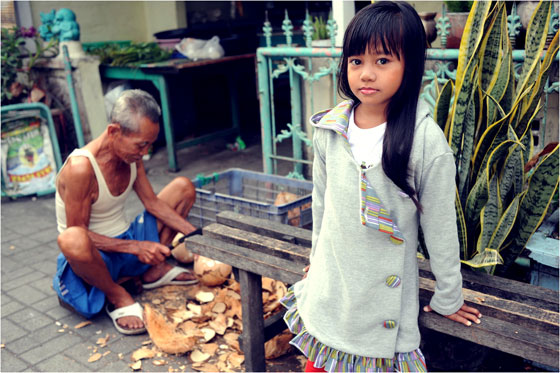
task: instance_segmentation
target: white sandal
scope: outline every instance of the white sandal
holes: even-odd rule
[[[112,311],[109,310],[109,304],[106,305],[105,309],[107,313],[112,320],[116,329],[121,333],[125,335],[132,335],[141,334],[147,331],[145,327],[135,329],[131,329],[122,327],[117,323],[117,319],[127,316],[133,316],[137,317],[144,322],[143,317],[143,308],[137,301],[131,305],[119,308]]]
[[[192,273],[192,272],[184,268],[179,267],[175,266],[165,274],[161,278],[154,282],[148,283],[143,284],[143,288],[147,290],[157,288],[166,285],[190,285],[198,283],[198,279],[188,280],[174,280],[177,276],[183,273]]]

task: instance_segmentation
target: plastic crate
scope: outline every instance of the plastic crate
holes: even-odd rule
[[[301,227],[309,226],[312,222],[311,205],[312,182],[238,169],[227,169],[229,170],[206,177],[199,176],[194,180],[197,196],[196,201],[189,214],[188,220],[194,225],[202,227],[216,221],[216,214],[227,210],[250,216],[261,218]],[[289,197],[287,201],[280,201],[284,197]]]

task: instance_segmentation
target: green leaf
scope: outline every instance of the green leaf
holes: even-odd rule
[[[485,248],[482,252],[478,253],[471,259],[467,261],[461,259],[461,262],[471,267],[476,268],[484,268],[493,267],[499,264],[503,264],[503,260],[498,251],[494,249]],[[490,270],[487,271],[490,272]]]
[[[473,58],[467,68],[466,77],[461,85],[457,94],[456,94],[453,106],[450,131],[450,146],[457,161],[459,164],[461,158],[460,151],[462,147],[464,134],[465,130],[471,131],[465,127],[473,126],[474,128],[475,124],[472,120],[475,118],[470,118],[468,111],[469,102],[472,100],[472,94],[475,81],[473,80],[476,73],[477,67],[476,61]],[[470,123],[467,119],[471,119]]]
[[[539,3],[532,16],[527,29],[525,44],[525,54],[519,81],[516,92],[517,94],[527,88],[531,83],[531,76],[535,76],[533,74],[539,63],[541,52],[543,51],[547,36],[549,24],[550,14],[552,7],[552,2],[541,0]]]
[[[558,51],[558,31],[556,35],[548,49],[537,77],[534,85],[531,90],[531,95],[526,97],[523,101],[521,117],[516,127],[516,132],[521,136],[522,131],[524,131],[535,115],[535,111],[539,103],[547,80],[551,71],[552,62]],[[537,68],[533,71],[537,72]]]
[[[450,78],[445,84],[438,97],[434,111],[435,120],[444,132],[448,117],[450,105],[453,89],[453,83]]]
[[[516,219],[519,206],[520,200],[524,194],[516,195],[512,202],[507,208],[504,212],[498,223],[496,228],[491,237],[487,247],[492,249],[499,250],[502,246],[505,240],[509,234],[514,225]]]
[[[470,170],[472,154],[474,149],[474,134],[477,121],[476,118],[476,112],[475,108],[477,100],[474,93],[478,91],[473,91],[466,110],[464,120],[465,125],[464,128],[463,147],[460,153],[460,166],[458,169],[458,182],[459,194],[462,202],[465,201],[468,194],[468,178]]]
[[[457,220],[458,236],[459,240],[461,257],[465,259],[469,257],[468,249],[467,228],[461,203],[457,189],[456,190],[456,194],[455,203],[457,216]]]
[[[499,219],[501,215],[501,202],[499,196],[498,176],[495,174],[492,178],[488,186],[488,199],[486,204],[482,209],[481,214],[481,231],[477,243],[477,252],[480,253],[487,247],[492,235],[498,224]]]
[[[476,54],[476,52],[484,34],[484,24],[492,4],[488,1],[476,1],[473,5],[465,25],[463,33],[466,36],[461,39],[456,76],[456,85],[460,88],[462,85],[465,75],[468,79],[469,75],[467,66],[472,62],[470,62]],[[465,70],[468,73],[464,74]]]
[[[524,166],[521,148],[521,145],[516,145],[510,150],[509,154],[504,163],[504,166],[500,176],[500,183],[499,187],[500,193],[500,198],[503,204],[506,204],[506,199],[507,195],[513,186],[514,195],[518,195],[523,189],[523,184]]]
[[[512,232],[512,236],[513,244],[504,252],[505,266],[507,268],[521,252],[530,238],[541,223],[547,213],[548,207],[558,187],[559,179],[559,168],[558,164],[559,158],[559,149],[557,145],[553,151],[541,161],[534,171],[528,182],[528,189],[520,204],[518,216],[515,228]]]
[[[499,72],[500,64],[500,48],[502,44],[502,34],[501,32],[502,26],[506,24],[505,4],[500,3],[499,7],[499,11],[494,13],[494,15],[490,21],[490,30],[486,32],[481,45],[480,52],[480,64],[482,67],[479,71],[479,77],[481,89],[484,91],[490,91],[492,81],[495,81]]]

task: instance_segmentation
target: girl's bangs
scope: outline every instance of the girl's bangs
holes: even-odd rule
[[[400,14],[377,14],[376,16],[363,19],[362,22],[357,22],[356,26],[352,31],[348,39],[348,47],[344,48],[349,52],[347,56],[359,55],[363,54],[368,50],[380,53],[395,55],[401,60],[402,42],[402,27]],[[398,22],[386,22],[391,18]]]

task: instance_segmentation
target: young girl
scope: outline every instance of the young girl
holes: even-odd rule
[[[479,323],[481,313],[463,303],[455,209],[455,164],[453,155],[441,130],[429,115],[429,108],[419,98],[424,65],[426,42],[422,23],[414,9],[405,2],[375,2],[359,12],[350,23],[345,33],[339,73],[339,91],[350,99],[329,110],[313,115],[311,121],[314,127],[313,203],[313,236],[309,270],[306,277],[292,287],[283,302],[288,309],[284,319],[296,337],[290,342],[308,357],[306,371],[426,371],[425,359],[419,349],[420,337],[418,325],[419,289],[417,260],[418,228],[422,227],[430,256],[431,267],[437,281],[434,295],[425,311],[433,310],[455,321],[469,325],[473,322]]]

